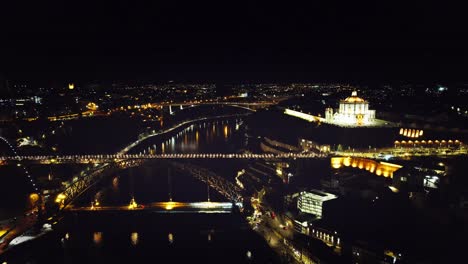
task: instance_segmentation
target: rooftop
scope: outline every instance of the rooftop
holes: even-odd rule
[[[360,103],[360,102],[362,103],[367,102],[365,100],[357,96],[357,91],[353,91],[351,96],[346,98],[344,101],[344,102],[349,103]]]
[[[333,194],[329,193],[314,189],[309,189],[311,190],[301,192],[300,195],[303,196],[310,196],[316,199],[323,201],[331,200],[337,198],[337,196]]]

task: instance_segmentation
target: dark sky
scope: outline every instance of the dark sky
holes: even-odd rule
[[[82,1],[63,1],[51,5],[44,1],[13,1],[15,6],[0,6],[1,71],[8,78],[45,79],[142,79],[211,80],[241,81],[246,80],[274,81],[291,80],[407,80],[440,81],[466,80],[468,71],[467,18],[462,7],[441,2],[397,5],[395,1],[375,1],[371,4],[360,1],[341,1],[327,0],[302,4],[291,1],[264,4],[244,3],[237,1],[220,1],[216,4],[193,1],[189,4],[176,1],[144,1],[149,3],[138,3],[134,1],[115,1],[86,4]]]

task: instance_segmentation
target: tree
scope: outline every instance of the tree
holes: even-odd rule
[[[338,144],[337,149],[337,151],[343,151],[343,146],[340,144]]]

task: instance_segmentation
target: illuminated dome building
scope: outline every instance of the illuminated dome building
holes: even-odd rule
[[[338,112],[334,113],[332,108],[327,108],[325,114],[325,118],[327,122],[342,125],[354,126],[369,125],[373,123],[375,119],[375,110],[369,110],[369,102],[357,96],[357,92],[353,91],[350,97],[340,101]]]

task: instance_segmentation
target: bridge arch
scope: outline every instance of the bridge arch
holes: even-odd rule
[[[256,108],[249,108],[248,106],[238,103],[240,104],[230,103],[199,103],[195,104],[179,104],[169,105],[166,107],[172,106],[172,110],[171,113],[178,112],[190,109],[197,107],[208,106],[226,106],[241,109],[247,110],[251,112],[256,112]],[[177,106],[183,106],[183,108],[178,110]]]
[[[18,163],[23,170],[33,190],[38,193],[39,191],[38,187],[35,181],[29,172],[23,164],[19,163]],[[5,144],[9,146],[9,148],[16,157],[17,157],[21,156],[17,153],[16,149],[7,139],[2,136],[0,136],[0,140],[4,142]]]
[[[88,174],[86,174],[80,177],[69,186],[60,194],[57,197],[56,202],[61,204],[61,209],[63,210],[91,188],[91,187],[99,182],[108,175],[117,170],[126,169],[142,165],[146,160],[138,160],[130,159],[128,160],[121,160],[115,163],[109,163]],[[237,203],[242,201],[241,190],[234,184],[206,169],[201,167],[190,164],[177,162],[167,162],[167,165],[172,167],[178,170],[187,172],[196,179],[208,184],[220,194],[230,201]],[[199,176],[203,174],[203,178]]]

